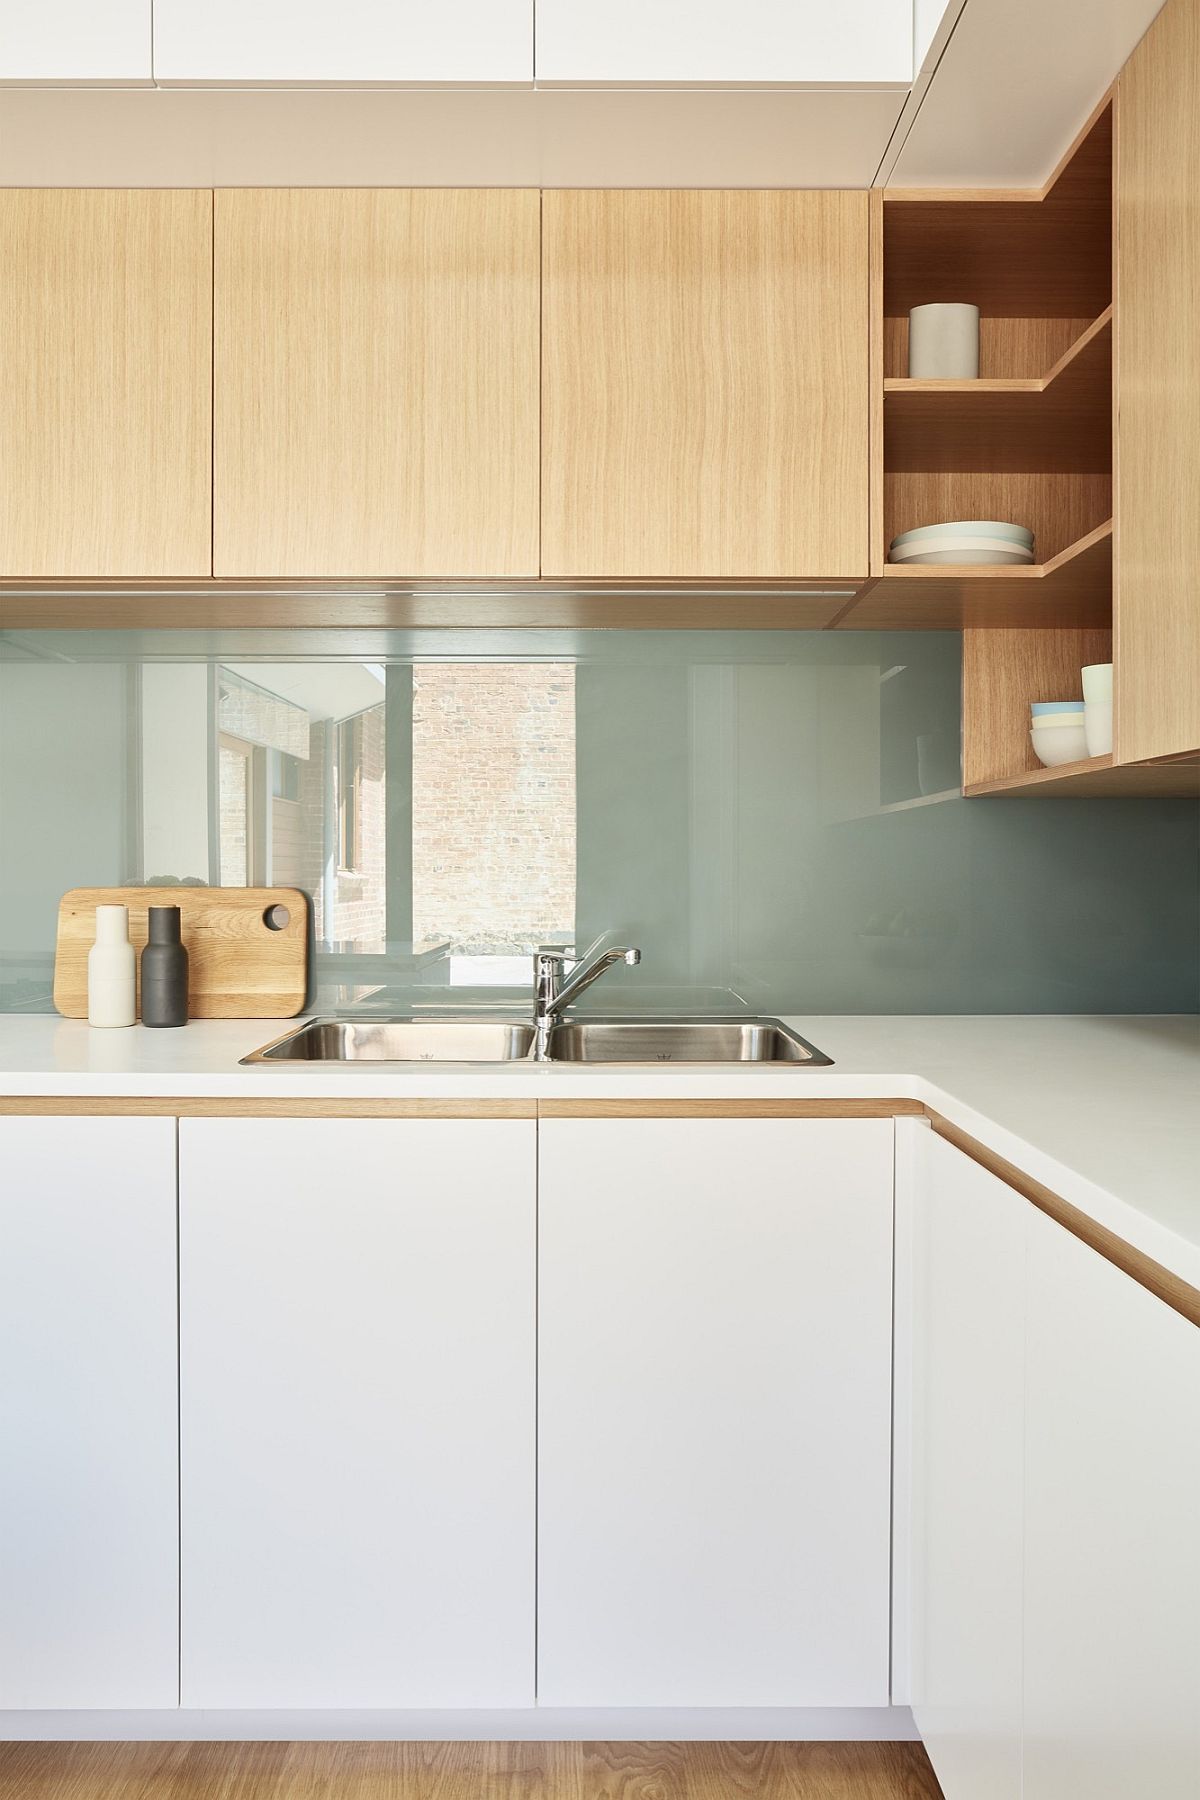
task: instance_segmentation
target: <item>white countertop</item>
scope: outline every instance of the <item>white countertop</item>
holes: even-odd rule
[[[494,1065],[417,1065],[370,1072],[360,1065],[239,1068],[239,1058],[290,1028],[279,1021],[194,1022],[180,1031],[100,1030],[55,1017],[0,1016],[0,1097],[272,1097],[471,1097],[722,1098],[797,1095],[831,1098],[906,1098],[919,1100],[1184,1279],[1200,1288],[1200,1018],[1193,1016],[1002,1016],[788,1017],[787,1022],[834,1060],[832,1069],[789,1066],[697,1067]]]

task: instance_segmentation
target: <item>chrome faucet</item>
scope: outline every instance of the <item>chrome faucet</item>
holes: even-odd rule
[[[599,948],[604,943],[601,938],[567,971],[567,956],[561,951],[547,948],[539,949],[534,956],[534,1023],[537,1033],[536,1056],[543,1056],[547,1047],[550,1029],[567,1007],[608,969],[619,962],[634,967],[641,961],[641,950],[635,947]]]

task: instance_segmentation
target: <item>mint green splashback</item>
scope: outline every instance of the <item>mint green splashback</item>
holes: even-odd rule
[[[612,931],[642,947],[642,966],[610,975],[583,1002],[591,1009],[738,1006],[786,1013],[1194,1011],[1200,1006],[1200,806],[1168,800],[965,800],[957,796],[960,640],[955,633],[382,634],[358,653],[377,670],[386,712],[389,919],[402,919],[411,815],[412,683],[383,674],[417,661],[543,661],[575,665],[576,942]],[[134,637],[40,633],[0,639],[0,1010],[47,1010],[57,900],[66,887],[146,878],[147,793],[192,793],[215,780],[216,728],[147,749],[138,694],[142,670],[177,664],[304,665],[288,635],[149,633]],[[392,943],[369,958],[321,948],[317,1002],[334,1009],[373,987],[393,1007],[437,997],[438,973],[415,963],[407,944]],[[507,991],[456,987],[449,1000],[521,998],[515,982]],[[202,817],[187,856],[202,861],[206,834]]]

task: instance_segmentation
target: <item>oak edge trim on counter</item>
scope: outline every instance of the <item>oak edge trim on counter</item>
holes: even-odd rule
[[[888,1118],[904,1115],[923,1115],[926,1109],[921,1101],[898,1098],[801,1098],[701,1099],[543,1099],[538,1102],[538,1118],[605,1119],[786,1118]]]
[[[1200,1327],[1200,1291],[1089,1215],[931,1109],[925,1107],[933,1132],[997,1177],[1077,1239],[1192,1324]]]
[[[923,1103],[906,1099],[772,1098],[703,1100],[540,1100],[536,1096],[517,1098],[425,1098],[337,1096],[74,1096],[0,1096],[0,1116],[166,1116],[178,1118],[288,1118],[292,1117],[432,1119],[645,1118],[889,1118],[901,1115],[924,1115]]]
[[[370,1118],[463,1120],[474,1119],[536,1119],[537,1099],[469,1098],[376,1098],[357,1096],[338,1097],[164,1096],[32,1096],[0,1098],[0,1116],[167,1116],[175,1118]]]

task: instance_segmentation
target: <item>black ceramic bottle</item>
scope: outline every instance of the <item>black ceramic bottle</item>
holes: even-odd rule
[[[175,1027],[185,1025],[188,1017],[188,953],[181,940],[181,912],[178,906],[151,906],[148,910],[149,932],[148,941],[141,954],[141,1016],[143,1025],[150,1027]]]

